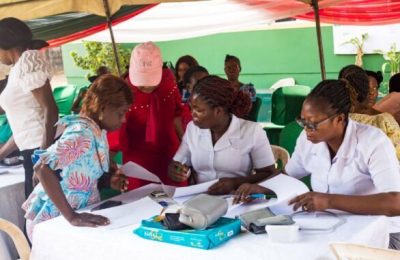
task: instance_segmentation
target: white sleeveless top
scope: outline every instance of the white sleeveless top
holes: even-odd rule
[[[26,50],[21,56],[15,65],[11,68],[7,84],[0,96],[0,105],[6,113],[16,144],[21,151],[39,147],[42,143],[45,125],[44,115],[44,111],[31,92],[32,91],[45,85],[46,81],[51,79],[50,69],[47,62],[38,50]]]

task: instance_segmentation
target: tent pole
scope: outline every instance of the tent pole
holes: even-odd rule
[[[321,33],[320,18],[319,13],[318,0],[312,0],[312,6],[314,10],[314,14],[315,18],[316,26],[317,37],[318,45],[319,56],[321,73],[322,80],[325,80],[326,78],[326,71],[325,66],[324,55],[322,39]]]
[[[120,61],[118,56],[117,49],[113,32],[112,25],[112,21],[111,14],[109,6],[108,0],[103,0],[103,3],[105,11],[108,27],[110,33],[112,44],[115,60],[117,68],[118,74],[120,77],[122,74],[120,65]]]

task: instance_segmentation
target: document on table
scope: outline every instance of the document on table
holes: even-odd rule
[[[96,211],[96,215],[97,214],[107,217],[111,221],[110,225],[105,226],[101,228],[108,229],[116,229],[131,225],[133,225],[141,222],[141,220],[149,218],[160,213],[162,209],[162,206],[148,197],[145,197],[137,201],[126,204],[120,206],[102,210]]]
[[[183,197],[187,196],[194,195],[206,192],[210,186],[217,182],[219,180],[215,180],[195,185],[184,187],[178,187],[167,185],[163,185],[159,177],[147,170],[141,166],[133,162],[128,162],[121,167],[121,170],[126,176],[140,179],[150,181],[150,182],[161,183],[163,191],[170,197],[174,198]]]
[[[232,211],[233,212],[227,215],[236,214],[241,214],[241,213],[267,207],[278,207],[283,212],[287,212],[292,211],[292,206],[289,206],[288,203],[291,199],[297,196],[305,193],[309,191],[308,187],[301,181],[292,177],[282,174],[280,174],[272,178],[264,181],[258,184],[273,191],[277,195],[277,199],[271,199],[267,201],[260,201],[256,200],[252,202],[233,205],[231,203],[233,199],[229,197],[228,201],[230,205],[228,211],[228,212]]]
[[[184,187],[176,187],[175,192],[173,196],[173,198],[189,196],[190,195],[194,195],[207,192],[208,188],[217,182],[218,182],[218,178],[217,180],[214,180],[203,183],[188,186]]]

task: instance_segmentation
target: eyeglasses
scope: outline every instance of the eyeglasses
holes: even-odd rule
[[[318,128],[318,126],[326,122],[330,119],[336,116],[338,114],[334,114],[330,116],[329,117],[318,122],[308,122],[304,119],[300,117],[300,116],[296,118],[296,122],[303,128],[306,128],[311,130],[312,131],[316,131]]]

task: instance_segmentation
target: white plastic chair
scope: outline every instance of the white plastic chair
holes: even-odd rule
[[[279,159],[282,163],[282,164],[283,169],[286,165],[290,157],[290,156],[287,150],[279,146],[273,145],[271,145],[272,151],[275,158],[275,162],[277,163]]]
[[[400,259],[400,252],[395,250],[371,247],[363,245],[352,244],[346,243],[333,243],[329,245],[331,249],[337,260],[392,260],[396,260]]]
[[[10,236],[13,241],[21,260],[29,260],[31,250],[28,242],[25,236],[21,230],[14,224],[4,219],[0,218],[0,231],[3,231]]]

